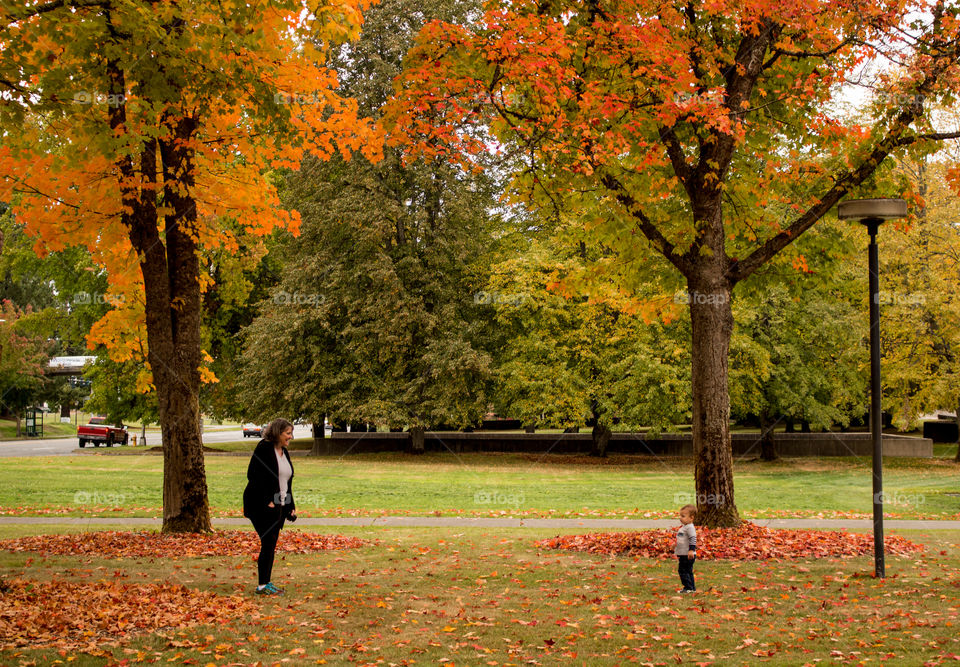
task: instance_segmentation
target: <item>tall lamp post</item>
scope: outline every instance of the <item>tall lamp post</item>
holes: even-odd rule
[[[907,215],[907,203],[901,199],[863,199],[840,202],[838,209],[838,219],[859,221],[866,226],[870,237],[869,250],[869,260],[871,392],[870,426],[873,448],[873,517],[875,577],[885,578],[883,520],[882,451],[882,415],[881,392],[880,355],[879,272],[878,249],[876,238],[879,227],[885,220],[902,218]]]

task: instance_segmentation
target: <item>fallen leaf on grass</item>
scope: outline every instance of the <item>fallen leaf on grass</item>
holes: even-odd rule
[[[873,536],[868,534],[855,534],[839,531],[769,529],[750,523],[745,523],[739,527],[714,529],[698,528],[697,558],[732,560],[753,560],[799,558],[848,557],[873,554]],[[543,548],[572,550],[603,554],[616,554],[652,558],[675,558],[673,551],[676,540],[676,529],[665,529],[615,533],[595,533],[563,536],[537,541],[535,545]],[[887,553],[898,555],[909,555],[923,550],[923,546],[896,535],[885,538]]]
[[[256,612],[259,608],[250,601],[238,596],[224,596],[172,584],[124,584],[106,581],[95,583],[77,583],[66,581],[41,582],[15,579],[5,581],[0,597],[0,650],[53,647],[71,651],[98,652],[103,645],[113,643],[128,636],[151,633],[163,628],[183,628],[203,624],[222,624]]]
[[[164,534],[157,532],[100,531],[88,533],[30,536],[0,541],[0,549],[16,552],[33,552],[45,555],[96,555],[106,558],[145,558],[154,557],[168,559],[194,557],[248,555],[259,553],[259,538],[251,531],[232,530],[207,533]],[[360,547],[367,542],[358,538],[335,535],[326,535],[297,531],[283,531],[277,546],[277,552],[301,554]]]

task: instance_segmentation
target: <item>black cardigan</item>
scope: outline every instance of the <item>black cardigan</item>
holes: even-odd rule
[[[255,448],[248,467],[247,475],[248,483],[243,494],[243,513],[245,517],[252,517],[268,509],[269,503],[278,504],[279,486],[278,482],[279,472],[274,443],[263,438]],[[292,474],[288,483],[283,509],[284,516],[288,516],[294,512],[295,506],[292,491]],[[288,450],[283,447],[283,453],[293,471],[293,467]]]

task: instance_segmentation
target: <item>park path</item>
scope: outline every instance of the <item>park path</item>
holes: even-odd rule
[[[497,527],[520,528],[549,528],[565,530],[590,529],[607,529],[630,530],[677,527],[678,521],[673,519],[548,519],[382,516],[364,517],[301,518],[291,527],[314,526],[396,527]],[[58,517],[0,516],[0,525],[21,524],[140,526],[161,527],[160,518]],[[752,523],[769,528],[871,530],[873,521],[860,519],[753,519]],[[960,520],[897,520],[889,519],[884,521],[884,529],[915,530],[960,530]],[[247,526],[250,521],[242,518],[213,518],[214,527]]]

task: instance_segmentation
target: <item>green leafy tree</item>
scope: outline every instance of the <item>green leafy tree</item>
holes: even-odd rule
[[[799,272],[791,266],[773,266],[763,282],[742,291],[733,309],[736,324],[731,343],[730,373],[732,414],[739,418],[758,417],[761,429],[761,457],[768,461],[777,458],[773,428],[783,420],[807,422],[814,429],[827,430],[836,425],[845,427],[864,414],[867,408],[868,359],[865,354],[867,329],[865,318],[865,282],[855,261],[811,260],[808,272]],[[854,230],[843,231],[835,224],[817,230],[814,236],[826,231],[833,254],[847,259],[852,255]]]
[[[242,349],[242,330],[253,322],[260,304],[277,285],[281,271],[277,260],[278,234],[262,238],[240,235],[240,245],[236,253],[220,250],[204,254],[203,267],[212,283],[203,296],[203,310],[202,331],[204,346],[211,358],[209,366],[216,379],[203,385],[200,397],[203,411],[217,419],[231,418],[239,420],[247,420],[248,408],[241,398],[240,356]]]
[[[881,310],[882,350],[882,376],[884,383],[884,408],[892,413],[894,424],[902,429],[914,428],[922,414],[944,408],[957,410],[960,420],[960,278],[960,230],[956,214],[958,197],[949,187],[948,173],[960,156],[955,147],[931,157],[900,161],[898,175],[908,181],[917,201],[916,214],[908,224],[885,224],[879,236],[881,289],[878,296]]]
[[[35,337],[24,331],[26,322],[30,315],[30,311],[22,311],[8,300],[4,300],[0,306],[0,409],[5,414],[13,417],[17,424],[17,436],[21,436],[21,421],[24,409],[35,404],[43,388],[44,378],[44,371],[48,357],[45,339]]]
[[[104,415],[108,422],[119,425],[127,421],[140,421],[144,427],[149,423],[156,423],[158,419],[157,395],[145,382],[146,378],[142,364],[132,360],[116,362],[103,353],[84,373],[84,377],[90,381],[90,395],[85,405],[87,410]]]
[[[732,299],[735,289],[824,218],[843,197],[868,192],[872,175],[886,158],[912,147],[959,136],[956,131],[939,131],[929,110],[938,100],[951,101],[960,85],[955,73],[960,59],[960,31],[954,6],[938,1],[916,3],[909,12],[887,3],[702,3],[654,4],[634,1],[517,3],[487,2],[483,19],[469,25],[432,23],[426,29],[404,75],[390,117],[409,138],[412,154],[461,159],[490,145],[459,129],[464,117],[492,129],[501,145],[527,158],[514,190],[535,206],[570,208],[568,200],[577,199],[585,239],[607,244],[630,268],[664,260],[690,296],[692,423],[697,497],[714,499],[700,505],[697,519],[710,526],[738,525],[730,434],[729,352],[734,326]],[[841,85],[866,57],[885,57],[892,70],[874,80],[876,96],[869,127],[832,113]]]
[[[40,256],[34,250],[35,240],[26,234],[23,226],[14,219],[11,210],[0,216],[0,233],[4,237],[0,251],[0,299],[10,301],[21,309],[31,308],[30,324],[36,335],[51,339],[55,344],[52,354],[65,355],[85,354],[86,338],[92,325],[102,317],[123,295],[111,293],[105,272],[95,264],[90,254],[85,248],[74,246]]]
[[[654,320],[645,321],[635,310],[636,302],[616,298],[603,302],[565,291],[569,276],[583,270],[583,259],[588,254],[584,245],[575,246],[562,257],[554,237],[534,242],[523,254],[495,265],[488,289],[481,293],[479,300],[495,311],[497,328],[506,335],[495,355],[497,378],[495,400],[501,411],[536,427],[592,427],[592,454],[605,457],[615,420],[621,428],[651,426],[658,431],[689,420],[689,401],[681,400],[689,386],[689,358],[680,343],[683,330]]]
[[[485,284],[481,259],[488,247],[494,183],[487,175],[466,172],[442,160],[404,162],[398,150],[388,148],[376,165],[358,156],[311,163],[287,180],[285,202],[302,212],[301,237],[289,240],[282,254],[283,271],[280,285],[266,301],[261,316],[248,328],[241,376],[243,402],[258,419],[283,412],[321,423],[325,414],[344,421],[410,429],[413,452],[422,451],[424,429],[443,426],[460,427],[477,422],[486,409],[491,360],[483,348],[485,323],[473,296]],[[462,18],[468,7],[454,3],[388,0],[369,10],[360,39],[334,54],[330,62],[340,76],[342,89],[358,101],[362,113],[376,119],[392,91],[392,81],[415,34],[430,17]],[[275,391],[266,388],[280,381]]]

